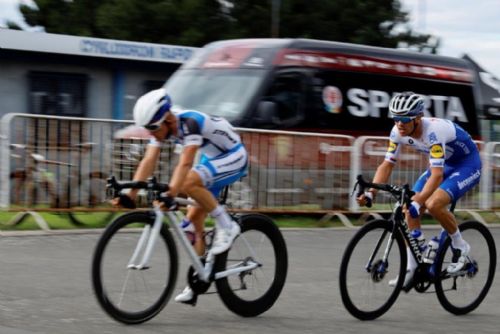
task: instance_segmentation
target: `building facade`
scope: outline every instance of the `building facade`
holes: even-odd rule
[[[0,29],[0,117],[9,112],[111,119],[131,119],[132,108],[137,98],[149,90],[160,87],[183,62],[190,58],[197,48],[190,47],[114,40]]]

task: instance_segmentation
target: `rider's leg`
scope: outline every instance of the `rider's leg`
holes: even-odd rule
[[[459,249],[466,250],[468,247],[468,245],[462,237],[460,232],[458,226],[456,219],[453,213],[448,210],[448,206],[451,201],[450,195],[445,191],[441,189],[437,189],[431,197],[426,201],[426,205],[428,209],[431,214],[441,225],[448,233],[450,235],[452,242],[452,246]]]
[[[438,188],[427,200],[425,204],[429,212],[441,225],[450,235],[454,234],[458,230],[457,226],[457,222],[454,215],[448,210],[448,205],[450,204],[451,200],[450,196],[447,192],[440,188]]]
[[[206,211],[199,207],[195,207],[193,206],[188,208],[188,211],[185,217],[193,224],[195,232],[195,240],[194,247],[196,252],[199,256],[203,256],[205,253],[204,226],[204,222],[207,215]],[[195,296],[192,290],[188,284],[182,292],[175,297],[175,301],[184,303],[193,304],[195,303]]]
[[[205,253],[204,227],[204,223],[207,216],[207,212],[201,207],[192,206],[188,208],[186,216],[187,219],[193,224],[195,232],[194,231],[195,237],[194,247],[196,252],[199,256],[203,256]]]
[[[455,250],[452,262],[447,269],[450,272],[455,272],[461,270],[465,264],[467,260],[466,258],[470,251],[470,246],[462,237],[456,220],[454,214],[448,210],[448,206],[452,200],[450,194],[446,191],[440,188],[438,188],[426,202],[426,206],[431,214],[441,225],[448,233],[451,239],[452,246]]]
[[[416,218],[412,218],[407,210],[406,215],[406,220],[408,224],[410,231],[413,231],[421,228],[421,219],[420,217]],[[407,271],[410,270],[413,274],[418,265],[416,260],[413,254],[410,250],[409,245],[407,245]],[[425,238],[423,234],[423,232],[421,232],[421,239],[424,240]],[[421,213],[426,209],[422,207],[421,209]],[[423,245],[418,245],[421,246]]]
[[[211,217],[215,218],[217,229],[211,251],[214,255],[219,254],[227,250],[231,245],[233,240],[240,232],[240,228],[238,224],[234,222],[223,207],[217,203],[214,194],[205,187],[202,179],[199,173],[192,169],[189,173],[183,186],[185,192],[196,201],[205,212],[209,212]]]

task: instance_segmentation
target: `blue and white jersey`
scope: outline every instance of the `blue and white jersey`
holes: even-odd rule
[[[241,138],[234,130],[230,123],[223,118],[210,116],[198,111],[189,110],[173,112],[177,118],[178,132],[177,137],[173,139],[183,146],[189,146],[194,145],[199,146],[202,154],[209,159],[231,151],[241,144]],[[150,143],[157,146],[160,144],[153,138]]]
[[[436,118],[432,118],[422,117],[421,122],[423,129],[422,136],[417,139],[407,136],[404,137],[399,134],[396,125],[392,128],[388,150],[385,156],[385,160],[395,164],[401,150],[401,145],[407,145],[412,147],[416,150],[429,155],[429,159],[430,167],[443,167],[446,165],[454,165],[475,164],[480,163],[480,156],[476,145],[469,134],[458,125],[448,120]]]

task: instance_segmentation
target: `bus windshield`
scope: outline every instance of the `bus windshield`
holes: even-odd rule
[[[172,98],[174,105],[182,109],[191,109],[203,112],[209,115],[223,117],[230,122],[241,119],[246,108],[255,94],[265,75],[265,71],[256,69],[219,69],[215,70],[199,69],[180,69],[166,82],[165,87],[167,91]]]

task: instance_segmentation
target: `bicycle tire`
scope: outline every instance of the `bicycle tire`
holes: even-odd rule
[[[80,211],[76,210],[74,211],[68,212],[68,218],[72,224],[78,227],[101,227],[103,226],[112,219],[115,213],[113,212],[102,212],[98,211],[94,212],[90,211]],[[92,218],[88,218],[88,215],[92,215]]]
[[[378,275],[379,271],[375,272],[366,270],[366,265],[371,255],[376,248],[376,244],[382,240],[381,236],[389,236],[393,228],[393,222],[382,219],[378,219],[367,223],[357,231],[348,244],[343,255],[339,275],[339,282],[342,301],[345,307],[351,315],[361,320],[372,320],[379,317],[389,310],[396,300],[402,288],[404,281],[407,260],[406,249],[404,238],[398,231],[394,237],[396,243],[392,245],[389,258],[390,263],[385,266],[381,260],[381,254],[379,253],[384,251],[386,242],[382,242],[377,253],[372,260],[372,264],[384,265],[385,270],[389,268],[394,268],[394,262],[401,266],[392,272],[398,275],[398,280],[394,287],[389,286],[388,281],[383,279],[387,276],[387,271],[383,271]],[[368,238],[368,234],[376,230],[380,230],[380,235],[375,235]],[[367,303],[372,300],[377,302],[377,306],[368,306]],[[394,245],[397,245],[400,254],[394,254]],[[359,254],[354,252],[357,248],[360,249],[362,245],[363,247]],[[354,269],[352,276],[356,275],[356,277],[351,277],[350,266]],[[355,297],[355,293],[360,294],[359,302]],[[367,285],[367,291],[363,291],[363,285]],[[359,265],[354,263],[359,257]],[[388,296],[379,297],[382,293]],[[378,299],[382,299],[380,304]]]
[[[259,214],[248,214],[240,217],[241,233],[235,240],[231,248],[227,251],[217,256],[214,266],[215,272],[224,271],[232,261],[239,262],[249,258],[260,263],[260,267],[248,272],[222,278],[215,281],[219,296],[227,308],[233,312],[243,317],[254,317],[265,312],[272,307],[278,298],[284,286],[286,280],[288,267],[288,259],[286,243],[279,229],[269,217]],[[249,289],[265,281],[270,283],[268,288],[263,288],[257,296],[253,295],[253,290]],[[269,263],[274,261],[275,268],[270,270],[268,275]],[[258,238],[259,243],[252,243]],[[241,289],[234,289],[239,284]],[[253,248],[248,247],[251,242]]]
[[[89,197],[78,198],[74,203],[76,206],[73,211],[68,212],[68,217],[71,223],[78,227],[95,226],[103,226],[113,218],[115,212],[109,211],[78,211],[78,206],[82,206],[86,208],[100,208],[102,209],[111,208],[105,197],[106,177],[100,173],[95,175],[91,173],[89,176],[88,180],[80,181],[79,184],[75,185],[76,189],[73,195],[77,197],[82,196],[83,193]]]
[[[436,259],[436,272],[440,273],[435,282],[436,294],[440,303],[444,309],[453,314],[458,315],[464,315],[474,310],[479,306],[486,296],[493,282],[496,268],[496,247],[493,237],[487,227],[482,223],[475,221],[467,221],[458,226],[465,240],[471,244],[471,251],[470,256],[477,264],[478,271],[471,277],[467,274],[451,277],[446,271],[446,264],[451,256],[451,240],[448,236],[443,246],[443,250],[438,255]],[[485,244],[487,247],[486,256],[480,253],[475,245],[478,245],[480,250]],[[478,292],[473,291],[476,283],[480,286]],[[472,297],[469,302],[465,297],[469,292]],[[447,289],[450,284],[455,285],[455,290]],[[488,266],[487,270],[484,270],[485,261]],[[469,267],[472,273],[474,271],[474,267]],[[480,255],[481,260],[477,261]],[[457,305],[463,301],[462,305]],[[480,283],[484,280],[484,284]],[[459,288],[457,284],[461,284]],[[457,300],[453,300],[458,296]]]
[[[138,324],[149,320],[158,314],[166,305],[174,289],[178,270],[178,256],[176,246],[171,233],[165,225],[161,227],[160,236],[155,247],[164,246],[167,254],[159,253],[157,248],[152,256],[150,268],[145,270],[127,269],[127,265],[133,250],[128,249],[124,250],[124,243],[132,240],[131,245],[135,246],[140,235],[137,225],[154,225],[154,214],[150,212],[132,212],[118,217],[105,229],[96,246],[92,262],[92,278],[93,288],[98,302],[105,312],[117,321],[127,324]],[[149,292],[153,299],[147,301],[138,309],[127,309],[129,304],[125,305],[129,300],[124,301],[128,281],[138,284],[132,287],[136,290],[143,288]],[[112,273],[116,265],[119,273],[126,272],[126,278],[122,287],[115,289],[119,281]],[[154,294],[153,287],[145,286],[147,282],[146,273],[153,275],[157,273],[158,268],[160,272],[151,282],[158,288],[159,294]],[[139,303],[144,296],[139,294],[130,299],[130,304]],[[161,272],[160,265],[163,261],[167,261],[165,272]],[[115,261],[120,257],[124,257],[126,261]],[[134,281],[135,275],[141,278]]]

